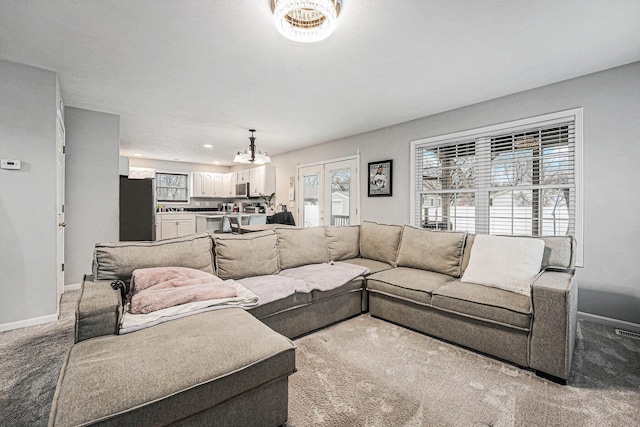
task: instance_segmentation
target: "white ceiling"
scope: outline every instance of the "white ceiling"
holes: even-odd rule
[[[121,117],[121,155],[130,156],[139,153],[148,158],[231,165],[234,151],[248,147],[248,128],[256,128],[257,146],[273,155],[352,135],[640,60],[640,0],[486,0],[482,1],[420,0],[344,0],[335,33],[323,42],[302,45],[283,38],[274,27],[269,0],[0,0],[0,59],[57,71],[66,105],[117,114]]]

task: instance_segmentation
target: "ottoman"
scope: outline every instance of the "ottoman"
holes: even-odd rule
[[[288,412],[288,378],[295,370],[295,346],[290,340],[272,330],[243,309],[229,308],[199,314],[171,321],[129,334],[98,337],[79,342],[72,347],[63,366],[53,402],[48,426],[162,426],[166,425],[193,426],[215,425],[276,426],[286,423]]]

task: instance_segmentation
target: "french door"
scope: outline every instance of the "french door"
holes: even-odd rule
[[[298,167],[298,193],[300,197],[298,204],[298,224],[304,227],[309,227],[329,225],[354,225],[359,224],[359,200],[358,157],[354,157],[305,166]]]

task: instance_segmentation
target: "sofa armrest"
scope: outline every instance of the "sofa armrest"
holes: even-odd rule
[[[564,380],[568,378],[571,366],[576,336],[577,318],[577,294],[578,288],[573,271],[544,271],[532,285],[533,320],[530,341],[530,355],[529,364],[531,368]]]
[[[123,310],[122,298],[119,290],[111,289],[110,280],[94,280],[92,275],[85,275],[82,285],[81,294],[76,306],[75,343],[91,338],[106,335],[117,334],[119,324]]]

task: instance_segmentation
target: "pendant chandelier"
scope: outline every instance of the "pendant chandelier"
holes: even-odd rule
[[[272,9],[274,16],[276,28],[282,35],[291,40],[299,42],[314,42],[323,40],[329,36],[333,31],[337,23],[337,17],[340,12],[341,0],[271,0]]]
[[[247,164],[251,163],[260,164],[270,163],[271,159],[266,152],[258,151],[256,149],[255,142],[256,138],[252,134],[257,131],[254,129],[250,129],[251,135],[249,138],[250,142],[249,148],[242,152],[237,152],[236,156],[234,157],[233,162]]]

